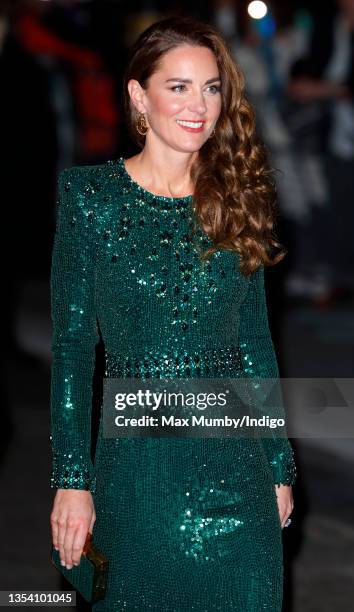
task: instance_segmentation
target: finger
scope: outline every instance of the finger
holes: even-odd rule
[[[279,507],[279,515],[281,526],[282,528],[286,520],[286,512],[284,508],[283,507]]]
[[[64,545],[66,529],[66,520],[62,519],[58,519],[58,542],[59,552],[61,563],[64,567],[65,563],[65,558]]]
[[[94,524],[96,520],[96,515],[94,511],[91,519],[89,530],[91,534],[93,531]]]
[[[282,523],[282,526],[284,529],[285,525],[285,524],[289,517],[291,513],[287,511],[284,515]]]
[[[52,514],[50,520],[51,524],[52,536],[52,541],[53,545],[56,550],[59,550],[58,541],[58,536],[59,530],[57,517],[53,515]]]
[[[75,526],[70,523],[68,524],[66,529],[64,542],[65,564],[69,570],[72,566],[72,551],[74,536],[77,528],[76,524]]]
[[[73,542],[72,555],[73,564],[79,565],[84,545],[86,540],[87,534],[87,528],[84,524],[80,524],[75,533]]]

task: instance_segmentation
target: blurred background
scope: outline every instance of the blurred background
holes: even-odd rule
[[[49,277],[57,204],[57,175],[62,169],[79,164],[96,164],[138,152],[128,136],[122,106],[122,77],[129,47],[146,26],[168,15],[191,15],[216,26],[229,44],[235,59],[245,72],[248,98],[255,106],[258,130],[269,150],[277,175],[278,209],[278,237],[289,253],[282,263],[265,271],[270,322],[282,377],[351,378],[354,370],[354,0],[277,0],[253,3],[242,0],[129,0],[0,0],[0,125],[2,211],[3,313],[4,330],[0,449],[1,564],[0,589],[45,590],[60,588],[70,590],[50,563],[51,536],[49,519],[54,493],[50,488],[49,397],[50,393],[51,331]],[[354,438],[319,438],[292,439],[300,472],[294,489],[295,505],[291,526],[283,532],[286,577],[284,612],[346,612],[354,609]],[[89,609],[83,601],[78,601],[77,610]]]

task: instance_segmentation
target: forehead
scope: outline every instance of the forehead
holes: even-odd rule
[[[216,58],[212,50],[206,47],[189,45],[182,45],[170,50],[161,57],[156,73],[160,73],[162,75],[172,72],[177,73],[173,76],[184,76],[182,74],[178,75],[176,70],[179,68],[183,68],[184,72],[198,73],[205,72],[213,72],[212,76],[218,76],[219,73]]]

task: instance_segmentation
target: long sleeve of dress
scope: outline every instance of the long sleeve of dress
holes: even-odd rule
[[[72,168],[62,172],[59,177],[58,208],[52,255],[51,278],[51,312],[53,328],[52,336],[51,397],[51,440],[53,460],[51,478],[51,488],[80,489],[95,491],[95,476],[90,454],[91,440],[92,389],[95,360],[95,347],[99,339],[94,303],[95,258],[96,248],[92,216],[92,212],[85,210],[85,190],[79,188],[82,181],[82,169]]]
[[[279,372],[273,343],[270,332],[264,284],[264,269],[262,265],[250,278],[250,283],[246,297],[241,307],[240,314],[239,342],[241,348],[245,374],[253,379],[263,378],[279,380]],[[277,435],[277,429],[272,429],[272,437],[262,437],[262,442],[273,473],[274,484],[284,484],[289,485],[294,483],[296,479],[296,468],[293,450],[287,437],[285,428],[279,428],[278,431],[282,431],[282,436]],[[283,407],[283,400],[280,383],[275,385],[276,395],[274,405],[276,405],[275,413],[277,417],[285,418]],[[254,391],[257,405],[263,405],[264,391],[263,387],[255,382],[252,386],[252,396]],[[268,412],[265,408],[264,413]]]

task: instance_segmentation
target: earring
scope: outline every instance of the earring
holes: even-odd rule
[[[136,128],[139,134],[143,136],[145,136],[147,133],[149,128],[148,127],[146,122],[145,115],[142,113],[140,113],[137,120],[136,124]]]

